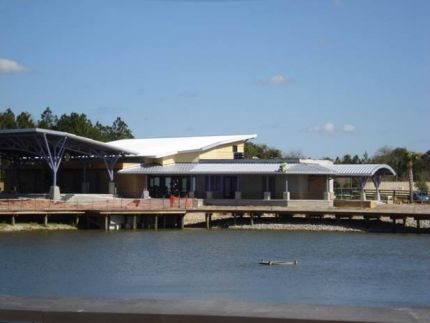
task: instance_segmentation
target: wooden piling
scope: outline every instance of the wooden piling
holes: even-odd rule
[[[44,217],[43,222],[44,226],[48,226],[48,214],[45,214]]]
[[[363,215],[363,217],[365,221],[365,225],[367,229],[369,229],[371,225],[371,222],[370,217],[366,216],[365,218]]]
[[[253,226],[254,224],[254,216],[253,212],[251,212],[249,213],[250,219],[250,225]]]
[[[184,229],[184,224],[185,220],[184,222],[185,215],[180,215],[179,218],[179,225],[180,229]]]
[[[15,219],[15,215],[12,215],[11,218],[11,225],[15,225],[16,221]]]
[[[108,215],[104,215],[104,229],[105,231],[109,231],[109,217]]]
[[[210,229],[211,227],[211,223],[212,213],[205,213],[206,229]]]
[[[236,227],[237,224],[237,216],[236,212],[233,212],[233,222]]]
[[[86,228],[89,229],[90,229],[90,217],[88,213],[87,212],[85,218]]]
[[[135,230],[137,229],[137,217],[138,216],[134,215],[132,217],[132,229]]]
[[[158,215],[155,215],[154,218],[154,230],[158,230]]]

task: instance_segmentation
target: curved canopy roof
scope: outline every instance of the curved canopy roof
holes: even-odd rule
[[[252,134],[250,135],[235,135],[213,136],[187,137],[161,138],[137,139],[125,139],[109,142],[109,144],[120,149],[127,149],[132,150],[137,156],[152,158],[160,158],[180,153],[201,152],[221,145],[244,141],[256,138],[257,134]]]
[[[51,153],[63,146],[62,150],[72,156],[84,156],[118,155],[133,154],[131,150],[124,148],[116,147],[106,143],[64,132],[37,128],[30,128],[26,129],[14,129],[0,130],[0,153],[23,157],[43,157],[46,153],[48,146]]]
[[[393,168],[388,165],[384,164],[334,164],[332,165],[327,165],[330,169],[334,170],[337,176],[357,176],[370,177],[376,175],[397,175]]]

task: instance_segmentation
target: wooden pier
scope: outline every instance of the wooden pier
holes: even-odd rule
[[[212,227],[212,220],[213,214],[219,213],[224,214],[230,214],[233,220],[233,224],[237,225],[237,217],[249,219],[249,225],[254,226],[255,219],[267,214],[271,214],[275,219],[292,218],[298,216],[308,219],[318,219],[323,220],[329,218],[339,220],[346,220],[357,219],[368,223],[373,220],[379,220],[382,218],[389,218],[394,232],[399,220],[404,228],[408,219],[414,220],[416,224],[417,232],[421,232],[421,223],[425,220],[430,220],[430,207],[414,207],[410,205],[406,205],[403,207],[399,205],[371,209],[355,208],[340,208],[336,207],[322,208],[302,208],[280,207],[238,207],[234,206],[230,207],[222,207],[208,206],[202,207],[197,210],[187,210],[187,212],[205,212],[205,225],[208,229]]]
[[[190,207],[159,207],[151,209],[94,208],[88,209],[80,207],[66,209],[60,208],[39,209],[35,208],[0,210],[0,222],[7,222],[13,225],[19,222],[36,222],[46,226],[52,222],[59,222],[71,224],[83,229],[101,229],[106,231],[120,229],[149,229],[154,230],[171,228],[184,229],[186,215],[198,213],[202,214],[202,224],[208,229],[212,228],[214,215],[222,214],[236,224],[238,219],[248,219],[251,226],[263,216],[271,215],[274,222],[292,218],[299,217],[311,220],[316,219],[324,221],[324,219],[349,220],[353,219],[367,223],[378,221],[382,218],[388,218],[394,230],[399,227],[406,227],[407,219],[415,221],[417,232],[430,232],[428,228],[422,229],[422,221],[430,220],[430,206],[410,205],[393,205],[374,208],[320,207],[301,208],[270,206],[212,206]]]

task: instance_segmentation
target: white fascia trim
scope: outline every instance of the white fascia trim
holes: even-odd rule
[[[154,158],[161,158],[183,153],[200,152],[208,150],[221,145],[237,142],[241,141],[245,141],[245,142],[251,139],[255,139],[257,136],[257,134],[253,134],[251,135],[245,135],[243,136],[248,138],[240,139],[231,139],[217,142],[207,146],[197,149],[196,149],[177,151],[166,153],[159,155],[155,155],[149,156],[145,155],[141,155],[141,157]]]

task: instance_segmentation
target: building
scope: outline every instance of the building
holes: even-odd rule
[[[54,199],[60,198],[60,191],[68,193],[109,193],[132,198],[154,198],[167,197],[171,195],[192,197],[204,200],[206,204],[231,205],[298,205],[303,204],[332,205],[334,197],[332,180],[336,177],[357,177],[363,192],[367,180],[372,178],[377,192],[383,175],[392,175],[396,173],[387,165],[334,165],[326,161],[293,159],[283,160],[272,160],[244,159],[244,148],[246,141],[256,138],[255,134],[243,135],[137,139],[127,139],[105,143],[67,133],[42,129],[0,130],[0,150],[3,160],[8,159],[4,191],[18,193],[41,193],[49,191]]]

